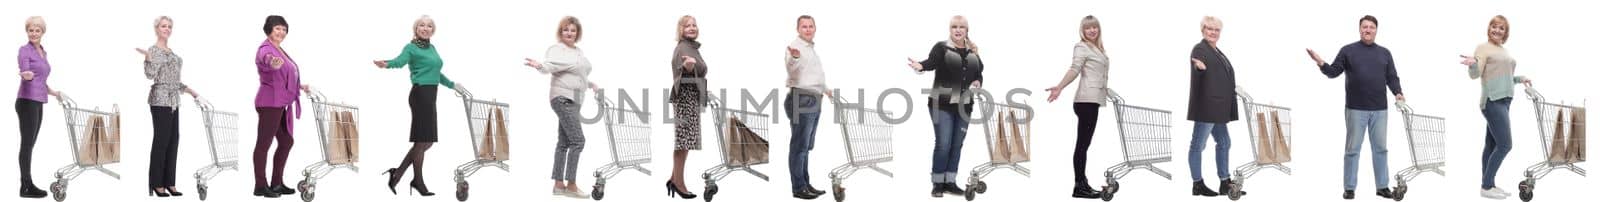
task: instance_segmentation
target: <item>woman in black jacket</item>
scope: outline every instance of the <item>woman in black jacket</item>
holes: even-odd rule
[[[1219,195],[1205,186],[1201,172],[1201,153],[1204,149],[1207,136],[1214,137],[1216,142],[1216,169],[1223,182],[1219,186],[1221,193],[1227,193],[1230,189],[1229,185],[1228,150],[1232,147],[1226,123],[1238,119],[1235,91],[1235,82],[1234,71],[1228,58],[1216,46],[1223,25],[1219,19],[1207,15],[1202,22],[1203,41],[1195,45],[1191,53],[1191,78],[1187,120],[1194,121],[1194,130],[1188,153],[1189,168],[1194,185],[1191,191],[1192,195],[1209,197]]]
[[[970,94],[971,88],[981,88],[983,65],[979,57],[977,49],[968,36],[968,22],[963,16],[954,16],[950,22],[950,31],[949,40],[936,43],[930,51],[928,58],[920,62],[908,57],[908,65],[917,72],[934,71],[935,75],[932,94],[929,99],[929,109],[935,130],[936,144],[934,149],[932,171],[933,197],[942,197],[946,193],[961,195],[963,189],[958,186],[956,182],[962,147],[973,105],[971,96],[961,96]]]

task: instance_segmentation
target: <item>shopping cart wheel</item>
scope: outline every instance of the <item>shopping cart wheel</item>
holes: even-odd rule
[[[837,202],[842,202],[845,198],[844,188],[840,185],[842,184],[834,183],[832,189],[833,187],[833,195],[836,201]]]
[[[1530,201],[1533,197],[1533,190],[1534,188],[1532,184],[1532,179],[1528,179],[1519,183],[1519,196],[1522,201],[1526,202]]]
[[[987,190],[987,186],[986,182],[980,181],[978,181],[975,189],[976,193],[981,194],[985,193]],[[969,188],[971,188],[970,186],[969,184]]]
[[[1104,202],[1109,202],[1109,200],[1113,197],[1117,196],[1117,191],[1114,190],[1118,188],[1112,188],[1109,183],[1107,186],[1101,186],[1101,200],[1104,200]]]
[[[300,197],[304,202],[312,202],[315,198],[316,186],[315,184],[305,180],[303,180],[298,183],[297,189],[299,187]]]
[[[964,198],[968,201],[973,201],[978,193],[977,190],[983,185],[979,184],[969,184],[966,186],[968,186],[964,193],[963,192]]]
[[[713,196],[717,193],[719,189],[717,185],[713,184],[708,184],[705,189],[704,194],[704,199],[706,202],[710,202],[713,200]]]
[[[64,201],[66,194],[66,186],[63,182],[58,180],[58,181],[52,183],[50,187],[50,192],[52,192],[52,198],[58,202]]]
[[[603,199],[604,195],[604,185],[597,184],[593,186],[593,187],[591,195],[590,195],[592,199],[598,201]]]
[[[1121,184],[1116,181],[1112,180],[1108,180],[1108,185],[1109,190],[1104,190],[1101,192],[1105,193],[1107,192],[1112,193],[1116,193],[1120,191],[1120,185]]]
[[[1395,201],[1399,201],[1403,200],[1405,195],[1408,190],[1407,186],[1401,185],[1403,186],[1398,186],[1394,188],[1393,193],[1393,198]]]
[[[199,199],[203,201],[207,199],[208,187],[208,186],[203,184],[199,184],[198,183],[196,191],[197,189]]]
[[[1229,184],[1225,186],[1233,187],[1226,193],[1229,199],[1235,201],[1239,200],[1243,196],[1242,185],[1239,181],[1233,181]]]
[[[469,188],[470,188],[468,183],[464,181],[461,181],[457,183],[456,190],[456,199],[459,201],[465,201],[468,199],[469,195]]]

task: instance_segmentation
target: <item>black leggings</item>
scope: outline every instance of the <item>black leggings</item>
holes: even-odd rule
[[[175,186],[175,169],[179,145],[179,112],[174,107],[150,106],[151,111],[154,131],[152,137],[148,175],[148,185],[151,189]]]
[[[1073,103],[1074,112],[1078,118],[1077,138],[1073,156],[1073,164],[1075,179],[1075,188],[1093,188],[1088,185],[1088,180],[1085,174],[1086,154],[1089,147],[1092,141],[1098,118],[1098,112],[1100,105],[1096,103]]]
[[[37,139],[42,119],[43,102],[24,99],[17,99],[15,106],[19,122],[21,140],[18,159],[21,182],[25,186],[33,186],[31,175],[31,162],[32,152]]]

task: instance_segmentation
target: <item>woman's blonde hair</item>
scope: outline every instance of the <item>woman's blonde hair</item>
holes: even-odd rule
[[[1218,18],[1214,16],[1204,16],[1202,22],[1202,29],[1203,29],[1208,26],[1213,26],[1219,29],[1220,29],[1224,26],[1223,25],[1222,21]]]
[[[155,27],[159,27],[162,21],[165,21],[171,23],[174,21],[168,16],[160,16],[154,21],[153,26]]]
[[[583,26],[576,17],[572,16],[564,16],[558,24],[558,28],[556,30],[556,38],[560,41],[563,28],[564,29],[569,25],[575,26],[576,35],[574,40],[574,44],[575,43],[581,40],[583,35]]]
[[[695,20],[694,16],[688,15],[684,15],[680,17],[677,23],[676,29],[676,33],[675,37],[679,42],[683,41],[688,40],[684,35],[684,29],[688,24],[689,20]]]
[[[1087,37],[1089,36],[1083,34],[1084,31],[1090,28],[1097,28],[1097,29],[1101,27],[1100,22],[1097,18],[1091,15],[1089,15],[1084,17],[1081,21],[1080,26],[1080,38],[1082,42],[1088,43],[1092,45],[1103,53],[1105,51],[1102,42],[1103,36],[1103,29],[1101,34],[1092,40]]]
[[[46,30],[46,24],[42,16],[31,16],[26,20],[25,25],[25,29],[34,27],[38,27],[41,31]]]
[[[428,15],[423,15],[414,21],[412,29],[413,29],[413,34],[414,39],[421,39],[420,32],[419,34],[418,28],[424,24],[424,22],[432,23],[435,21]],[[436,29],[436,23],[435,25],[435,31]]]
[[[1490,21],[1488,29],[1491,30],[1497,25],[1505,27],[1504,36],[1500,42],[1502,44],[1509,40],[1510,32],[1510,26],[1508,20],[1502,15],[1496,15]],[[1489,37],[1493,37],[1492,31],[1488,31]]]
[[[970,39],[971,33],[971,27],[968,21],[965,17],[960,15],[957,15],[952,17],[950,24],[952,26],[959,24],[966,27],[967,31],[963,37],[964,44],[971,52],[976,53],[978,52],[978,46]]]

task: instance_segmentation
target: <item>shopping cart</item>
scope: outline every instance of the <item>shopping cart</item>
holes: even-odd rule
[[[892,139],[893,125],[886,123],[884,117],[894,117],[893,112],[879,110],[865,107],[864,103],[837,103],[836,122],[840,124],[846,148],[846,154],[849,161],[831,170],[829,176],[832,180],[833,195],[836,201],[843,201],[845,197],[842,181],[850,177],[859,170],[864,169],[872,170],[892,178],[894,174],[878,166],[882,163],[893,161],[893,144]]]
[[[58,100],[64,109],[69,133],[69,143],[76,163],[59,168],[55,173],[56,181],[50,185],[51,196],[57,201],[63,201],[67,195],[67,188],[69,181],[88,171],[99,171],[115,179],[120,179],[120,175],[104,167],[107,164],[118,163],[120,158],[109,162],[102,161],[96,154],[86,154],[78,151],[85,146],[104,145],[109,144],[113,145],[120,144],[120,141],[113,140],[105,141],[93,141],[99,138],[91,138],[90,135],[96,132],[104,132],[108,134],[116,134],[120,133],[120,128],[103,125],[92,125],[92,123],[107,123],[111,117],[116,116],[121,112],[115,104],[111,112],[101,111],[97,108],[83,108],[70,98],[65,95],[57,95]]]
[[[598,96],[601,115],[604,119],[607,133],[610,143],[612,162],[604,165],[597,169],[594,173],[596,181],[590,196],[597,201],[603,199],[605,186],[609,179],[626,170],[636,170],[649,176],[652,172],[641,164],[651,163],[650,140],[650,125],[644,120],[651,114],[646,111],[625,108],[603,96]]]
[[[1255,158],[1250,162],[1235,168],[1230,184],[1223,186],[1232,186],[1226,194],[1230,200],[1237,200],[1244,195],[1243,182],[1263,170],[1270,168],[1281,172],[1287,175],[1292,175],[1292,169],[1284,165],[1288,160],[1269,162],[1258,161],[1265,155],[1275,155],[1259,153],[1261,149],[1267,149],[1274,152],[1280,146],[1285,149],[1292,145],[1292,119],[1290,108],[1262,103],[1255,100],[1241,87],[1236,87],[1235,91],[1237,95],[1245,105],[1244,110],[1250,138],[1250,150]],[[1281,136],[1282,141],[1261,141],[1265,139],[1268,140]],[[1275,145],[1282,142],[1287,145]],[[1270,128],[1270,130],[1259,130],[1264,128]]]
[[[716,132],[723,161],[720,165],[707,169],[701,177],[706,181],[706,185],[703,198],[708,202],[712,201],[713,197],[719,190],[716,182],[735,172],[744,171],[764,181],[770,181],[768,176],[751,168],[751,166],[768,164],[768,160],[754,161],[743,161],[730,158],[730,153],[733,148],[724,148],[731,145],[741,149],[747,146],[761,145],[766,144],[763,139],[768,139],[768,131],[771,120],[769,115],[754,111],[747,111],[739,109],[731,109],[724,106],[715,101],[710,101],[706,103],[712,109],[707,111],[713,114]],[[730,140],[727,136],[731,135],[728,130],[734,126],[728,120],[735,119],[745,126],[737,130],[748,130],[758,136],[760,140],[755,140],[743,138],[734,138]],[[710,100],[721,100],[709,94],[704,96]],[[739,163],[734,161],[744,162]]]
[[[1172,153],[1171,148],[1171,135],[1170,131],[1172,124],[1170,111],[1126,104],[1124,99],[1108,87],[1106,91],[1109,100],[1114,106],[1125,161],[1108,168],[1105,174],[1107,184],[1102,187],[1101,197],[1102,201],[1111,201],[1116,193],[1120,191],[1120,185],[1117,180],[1136,170],[1144,169],[1171,181],[1171,174],[1153,165],[1157,163],[1170,162]]]
[[[963,194],[966,200],[971,201],[975,199],[976,195],[986,193],[988,186],[982,179],[998,169],[1009,169],[1026,177],[1031,176],[1031,170],[1021,164],[1032,160],[1016,161],[999,157],[995,154],[1008,153],[1010,148],[996,148],[997,141],[1004,141],[1003,127],[1002,120],[1009,121],[1022,129],[1018,131],[1029,131],[1031,126],[1027,120],[1031,120],[1032,114],[1027,114],[1022,118],[1013,120],[1002,118],[1002,112],[1027,112],[1026,104],[1013,104],[1001,103],[988,97],[978,96],[976,103],[979,103],[984,112],[991,115],[984,116],[984,129],[986,140],[985,145],[988,149],[992,161],[975,166],[970,173],[966,190]],[[1031,134],[1020,134],[1020,138],[1030,138]],[[1023,147],[1031,150],[1031,145]]]
[[[203,201],[207,199],[208,189],[207,182],[223,171],[238,170],[238,114],[233,112],[219,111],[208,101],[201,99],[194,99],[201,111],[212,159],[212,163],[197,170],[194,175],[199,199]]]
[[[486,152],[496,152],[491,148],[481,147],[478,143],[485,142],[490,136],[486,126],[497,118],[504,123],[509,123],[509,104],[492,100],[485,100],[477,99],[466,88],[456,87],[455,89],[458,96],[462,98],[464,103],[470,130],[469,138],[474,150],[472,161],[464,163],[456,167],[454,178],[456,185],[456,198],[460,201],[466,201],[469,196],[469,185],[465,178],[472,176],[479,170],[486,167],[494,167],[510,173],[509,165],[505,163],[506,159],[490,159],[480,158],[478,154]],[[493,111],[501,111],[498,118]]]
[[[1575,122],[1570,119],[1564,119],[1558,118],[1562,112],[1570,112],[1574,109],[1581,108],[1580,106],[1561,104],[1548,101],[1536,90],[1530,87],[1525,90],[1534,103],[1541,137],[1543,158],[1542,162],[1530,166],[1525,172],[1526,179],[1519,183],[1519,196],[1524,202],[1532,200],[1536,181],[1558,169],[1567,169],[1581,176],[1586,176],[1586,171],[1574,164],[1584,162],[1580,160],[1566,161],[1551,161],[1551,152],[1553,135],[1558,132],[1558,127],[1569,126],[1580,126],[1586,124],[1582,122]]]
[[[334,114],[341,112],[350,112],[354,118],[359,118],[357,107],[332,100],[319,91],[311,91],[310,97],[314,114],[318,129],[319,150],[323,153],[322,160],[305,167],[303,171],[304,179],[298,182],[297,186],[301,200],[307,202],[314,201],[317,180],[338,169],[348,169],[352,172],[359,172],[359,168],[355,165],[357,161],[351,160],[347,162],[335,161],[337,147],[335,145],[347,140],[334,137],[340,125],[353,126],[357,123],[347,120],[336,119]]]
[[[1403,169],[1395,175],[1395,179],[1399,185],[1393,189],[1393,199],[1397,201],[1403,200],[1408,190],[1407,182],[1422,174],[1432,172],[1444,177],[1445,172],[1442,168],[1445,164],[1446,144],[1445,119],[1441,117],[1418,114],[1408,105],[1404,101],[1395,103],[1397,107],[1404,115],[1408,141],[1410,141],[1413,166]]]

